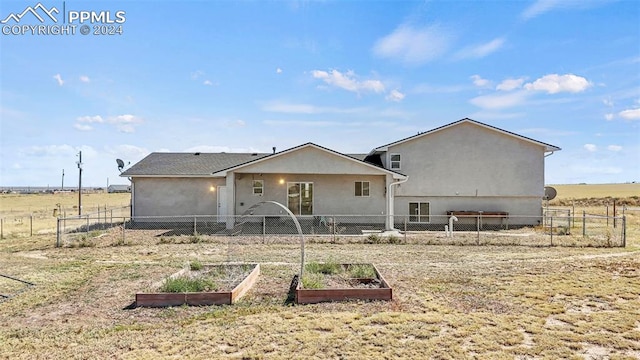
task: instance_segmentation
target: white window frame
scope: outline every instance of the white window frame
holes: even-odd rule
[[[370,181],[355,181],[354,186],[354,191],[355,197],[369,197],[370,195],[370,190],[371,186],[370,185]],[[357,187],[359,182],[360,184],[360,192],[358,195],[357,191]],[[366,195],[365,192],[365,188],[364,184],[366,183]]]
[[[263,196],[264,192],[264,180],[252,180],[252,192],[253,196]],[[256,193],[256,189],[257,190],[260,189],[260,193]],[[256,186],[256,182],[260,184],[260,186]]]
[[[430,202],[418,201],[411,201],[408,203],[409,209],[409,222],[412,223],[430,223],[430,210],[431,212]],[[428,208],[428,214],[420,214],[422,213],[415,214],[411,214],[411,205],[413,204],[418,204],[417,207],[418,211],[420,210],[421,204],[427,204]],[[417,221],[411,221],[412,217],[417,217]],[[426,217],[426,221],[420,221],[421,219]]]
[[[401,170],[401,167],[402,157],[400,153],[390,153],[389,156],[389,168],[392,170]],[[397,160],[392,160],[395,155],[396,157],[396,155],[400,158]],[[397,167],[394,167],[394,163],[397,163]]]

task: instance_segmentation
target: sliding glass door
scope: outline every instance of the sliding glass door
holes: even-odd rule
[[[313,215],[313,183],[309,182],[288,182],[288,209],[295,215]]]

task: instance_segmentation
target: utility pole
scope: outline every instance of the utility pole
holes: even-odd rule
[[[62,179],[61,190],[64,191],[64,169],[62,169]]]
[[[77,163],[79,171],[79,175],[78,194],[78,216],[82,215],[82,164],[82,153],[83,152],[79,151],[79,160]]]

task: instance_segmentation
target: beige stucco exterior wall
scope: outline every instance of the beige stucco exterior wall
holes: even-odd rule
[[[384,215],[385,209],[385,175],[333,175],[311,174],[293,174],[235,173],[235,214],[242,214],[254,204],[264,201],[275,201],[287,206],[287,182],[313,182],[313,213],[319,215]],[[355,197],[355,181],[370,181],[370,195],[366,197]],[[271,206],[265,206],[256,210],[253,214],[258,215],[280,214],[281,210]],[[263,196],[253,195],[252,186],[254,180],[264,180],[264,191]]]
[[[217,192],[210,189],[225,184],[225,179],[221,178],[147,178],[135,177],[133,181],[134,192],[133,197],[134,216],[167,216],[190,215],[217,215]]]
[[[444,215],[448,210],[505,211],[515,215],[520,214],[526,215],[539,214],[544,186],[544,147],[540,145],[470,123],[462,123],[394,146],[390,146],[385,159],[388,165],[390,154],[401,154],[401,167],[400,172],[409,176],[409,181],[399,186],[395,193],[395,214],[400,215],[408,215],[408,202],[413,201],[430,202],[431,215]]]
[[[262,161],[243,167],[236,172],[239,173],[261,173],[284,174],[292,173],[299,174],[360,174],[381,175],[381,170],[371,166],[316,148],[312,146],[308,146],[283,154],[274,157],[270,157]]]

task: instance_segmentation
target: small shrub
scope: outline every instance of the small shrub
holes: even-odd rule
[[[381,237],[376,234],[369,234],[365,240],[366,245],[367,244],[380,244],[381,242]]]
[[[201,235],[196,232],[191,236],[189,238],[189,242],[192,243],[199,243],[203,241],[203,239]]]
[[[323,274],[331,275],[341,273],[342,269],[341,265],[336,262],[332,260],[330,260],[324,263],[312,262],[305,264],[305,270],[310,273]]]
[[[324,288],[324,277],[322,274],[318,273],[305,273],[302,278],[302,282],[303,288],[308,289],[317,289]]]
[[[174,238],[172,237],[167,237],[163,236],[159,238],[158,244],[171,244],[175,242]]]
[[[203,269],[203,264],[199,261],[197,260],[195,260],[190,262],[190,270],[193,271],[198,271]]]
[[[402,238],[392,235],[390,235],[387,239],[389,244],[401,244],[402,242]]]
[[[355,278],[375,278],[377,277],[373,266],[366,264],[355,264],[350,266],[348,270],[350,277]]]
[[[214,291],[217,287],[213,281],[209,279],[195,278],[191,278],[184,276],[182,277],[170,278],[166,279],[160,289],[161,292],[177,293],[192,292]]]

